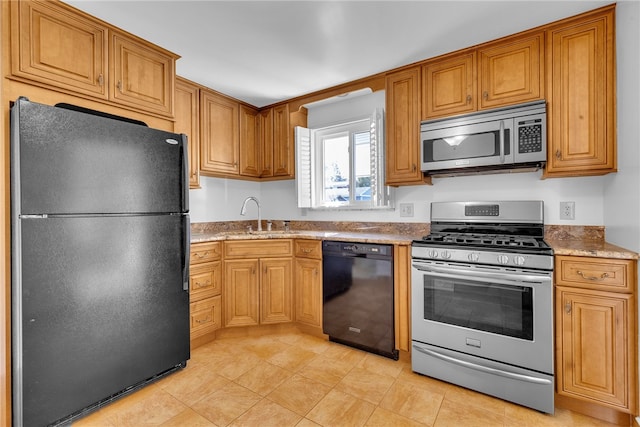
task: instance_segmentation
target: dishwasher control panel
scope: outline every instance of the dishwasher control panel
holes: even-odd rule
[[[323,254],[328,252],[332,253],[355,254],[392,256],[393,252],[393,248],[392,245],[352,242],[330,241],[323,241]]]

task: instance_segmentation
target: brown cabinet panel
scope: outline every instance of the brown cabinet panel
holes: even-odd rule
[[[319,259],[297,257],[295,264],[295,308],[296,306],[295,321],[314,327],[322,327],[322,261]]]
[[[293,321],[292,279],[292,258],[284,259],[262,259],[260,262],[260,267],[262,271],[262,277],[260,283],[260,324],[288,322]]]
[[[501,41],[501,42],[478,49],[478,80],[480,87],[480,109],[494,108],[508,104],[520,103],[544,98],[544,33],[540,33],[510,42]]]
[[[547,76],[549,88],[548,93],[548,158],[545,176],[598,175],[616,171],[617,165],[616,150],[616,98],[614,9],[609,9],[586,19],[566,22],[547,31]]]
[[[259,325],[259,286],[258,275],[259,263],[257,259],[250,259],[248,260],[233,260],[225,261],[224,302],[225,307],[224,324],[225,327]]]
[[[246,240],[228,241],[224,243],[225,259],[236,258],[259,257],[259,258],[268,257],[292,256],[292,241],[289,239],[266,239],[264,240]]]
[[[191,339],[193,339],[214,331],[222,327],[221,319],[222,305],[221,296],[216,296],[190,304],[190,333]]]
[[[255,177],[259,177],[261,172],[260,157],[260,148],[258,144],[258,123],[257,110],[240,104],[240,136],[239,140],[240,168],[240,175]]]
[[[386,185],[421,184],[425,182],[420,166],[419,128],[420,124],[420,67],[415,67],[405,70],[388,74],[386,78],[386,178]]]
[[[565,395],[594,401],[627,412],[632,411],[635,406],[634,394],[635,384],[635,360],[633,348],[635,327],[630,323],[631,310],[634,310],[633,296],[628,294],[618,294],[559,287],[556,292],[556,316],[559,323],[557,328],[558,364],[558,393]]]
[[[555,256],[556,284],[564,286],[572,286],[606,291],[625,292],[630,293],[634,291],[632,288],[636,275],[637,263],[635,260],[613,259],[586,257],[564,256]]]
[[[318,259],[322,258],[322,240],[308,240],[298,239],[294,241],[294,251],[296,257],[301,257]]]
[[[273,165],[274,145],[274,130],[273,109],[270,108],[259,112],[258,121],[258,136],[260,151],[260,177],[271,177],[274,173]]]
[[[143,43],[118,32],[111,31],[112,66],[110,84],[110,95],[112,99],[129,106],[138,107],[172,116],[174,105],[173,99],[175,87],[175,58],[165,54]]]
[[[15,1],[10,3],[12,10],[11,28],[12,32],[12,74],[104,99],[108,97],[107,57],[108,53],[108,28],[97,20],[93,20],[59,4],[50,2]]]
[[[191,245],[190,262],[191,265],[201,263],[208,262],[220,259],[222,251],[220,242],[207,242],[203,243],[195,243]]]
[[[294,165],[295,161],[295,153],[291,136],[289,121],[289,111],[288,104],[273,108],[273,176],[293,176]]]
[[[200,146],[199,130],[200,122],[199,117],[200,113],[199,106],[199,87],[184,79],[176,78],[175,105],[175,117],[174,132],[187,135],[188,141],[189,169],[189,184],[190,188],[200,188],[199,175],[199,158]]]
[[[195,301],[199,300],[220,294],[222,289],[222,268],[221,261],[215,261],[210,263],[198,264],[190,268],[190,301]]]
[[[477,97],[476,70],[476,52],[472,51],[441,59],[437,59],[426,63],[422,68],[422,113],[424,119],[448,115],[460,114],[475,111],[478,105]]]
[[[201,124],[200,165],[201,174],[212,176],[230,174],[239,175],[239,104],[228,98],[207,90],[201,90],[200,95]]]

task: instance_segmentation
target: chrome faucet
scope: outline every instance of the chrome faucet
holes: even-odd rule
[[[246,209],[247,203],[251,200],[253,200],[256,204],[258,208],[258,222],[257,231],[262,231],[261,219],[261,215],[260,204],[257,198],[253,196],[250,196],[245,199],[242,206],[241,210],[240,215],[244,216],[246,213]]]

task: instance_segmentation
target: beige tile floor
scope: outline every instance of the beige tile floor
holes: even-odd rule
[[[575,413],[559,409],[551,416],[478,393],[413,373],[409,363],[395,361],[294,331],[289,331],[260,337],[222,338],[194,350],[186,369],[172,374],[73,423],[73,427],[100,426],[229,426],[386,426],[482,427],[571,426],[605,426],[609,424]]]

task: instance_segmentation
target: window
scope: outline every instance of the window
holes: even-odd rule
[[[307,208],[354,208],[365,209],[390,207],[390,188],[384,186],[383,110],[377,109],[372,116],[349,122],[317,129],[296,128],[296,156],[297,160],[296,183],[298,195],[298,207]]]

